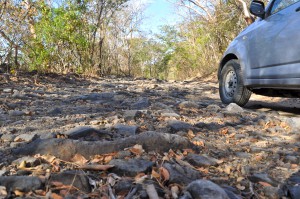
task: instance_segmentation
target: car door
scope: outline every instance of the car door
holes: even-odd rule
[[[249,79],[256,79],[260,80],[269,79],[279,79],[300,77],[300,11],[300,4],[299,0],[275,0],[268,9],[266,18],[257,22],[257,28],[247,34],[248,44],[247,48],[249,58],[248,62],[251,71],[250,74]],[[264,85],[264,80],[260,82]],[[267,81],[265,81],[266,85]]]

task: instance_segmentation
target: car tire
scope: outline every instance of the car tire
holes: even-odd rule
[[[251,91],[243,85],[241,68],[239,63],[238,60],[229,60],[224,66],[221,72],[219,80],[219,92],[221,100],[224,104],[235,103],[239,105],[239,106],[243,106],[248,102],[251,95]]]

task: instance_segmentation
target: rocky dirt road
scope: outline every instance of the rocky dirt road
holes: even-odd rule
[[[0,83],[0,198],[24,197],[29,198],[148,198],[152,199],[161,198],[212,198],[216,199],[261,198],[300,198],[299,151],[300,142],[299,131],[300,126],[299,111],[299,101],[294,99],[269,98],[254,96],[246,107],[242,108],[234,104],[226,106],[220,103],[216,80],[212,79],[198,79],[182,82],[138,79],[96,78],[85,79],[71,75],[67,76],[50,75],[37,77],[28,74],[17,77],[11,76],[9,81],[1,76]]]

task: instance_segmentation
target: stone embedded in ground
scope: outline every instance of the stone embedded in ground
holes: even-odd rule
[[[149,131],[137,135],[124,138],[117,139],[113,141],[82,141],[66,139],[38,139],[26,145],[19,148],[13,150],[13,155],[32,155],[39,154],[43,155],[47,154],[51,154],[59,158],[66,160],[69,160],[77,153],[82,155],[87,158],[93,155],[104,154],[110,153],[122,150],[126,148],[131,147],[137,144],[140,144],[146,152],[152,151],[159,152],[166,152],[173,148],[173,150],[180,149],[194,149],[195,147],[188,139],[177,135]]]
[[[36,134],[20,134],[22,135],[17,135],[19,136],[15,137],[14,142],[29,142],[34,140],[38,138],[38,135]]]
[[[193,154],[189,154],[189,155],[185,157],[186,162],[187,161],[194,166],[202,167],[217,166],[218,164],[218,160],[214,158],[208,156]]]
[[[149,99],[147,98],[140,98],[139,100],[131,105],[132,109],[140,110],[148,108],[150,105]]]
[[[165,163],[164,162],[163,167],[168,170],[170,176],[168,182],[169,184],[176,183],[182,185],[188,184],[189,183],[193,181],[201,178],[202,176],[200,172],[191,168],[192,167],[182,166],[176,163]]]
[[[208,180],[197,180],[193,182],[192,182],[186,187],[186,191],[188,191],[192,197],[194,199],[230,199],[224,189],[223,189],[218,185]]]
[[[69,137],[67,138],[74,139],[78,139],[84,137],[89,136],[93,134],[99,134],[100,132],[100,131],[89,126],[78,126],[80,127],[76,127],[67,131],[63,133],[65,135]]]
[[[298,117],[289,117],[285,119],[285,121],[292,129],[299,130],[300,128],[300,118]]]
[[[125,120],[125,121],[134,120],[142,115],[142,112],[137,110],[127,110],[124,112],[124,116],[123,116]]]
[[[53,174],[50,176],[48,184],[52,186],[55,182],[59,182],[65,185],[70,186],[76,187],[76,189],[85,193],[89,193],[92,191],[91,187],[89,183],[89,180],[87,176],[88,175],[81,171],[77,171],[71,170],[73,171],[65,171],[60,173],[54,174]]]
[[[258,174],[254,174],[250,176],[248,176],[248,179],[252,182],[256,183],[260,182],[264,182],[268,183],[273,186],[276,187],[277,187],[278,183],[279,182],[277,182],[267,174],[265,173],[256,173]]]
[[[114,166],[110,171],[120,176],[129,176],[133,177],[140,173],[146,173],[144,174],[150,173],[154,164],[154,163],[150,161],[141,159],[132,159],[126,160],[118,159],[114,159],[109,162],[110,165],[114,165]]]
[[[118,134],[126,136],[131,136],[135,135],[138,129],[138,127],[136,126],[132,126],[120,124],[116,124],[114,127],[114,128]]]
[[[211,104],[207,106],[206,109],[207,110],[213,112],[219,112],[221,110],[220,106],[213,104]]]
[[[117,182],[114,186],[113,185],[116,195],[127,195],[129,193],[133,186],[133,180],[131,179],[122,179],[118,181]]]
[[[17,135],[11,134],[4,134],[1,136],[1,140],[4,142],[11,142],[15,140],[13,139],[15,139]]]
[[[179,131],[187,131],[191,129],[192,127],[192,125],[188,123],[177,120],[172,120],[168,121],[168,126],[174,134],[175,133]]]
[[[63,113],[61,108],[55,107],[57,108],[52,109],[47,113],[50,115],[58,115]]]
[[[284,162],[288,162],[294,164],[299,164],[299,157],[294,156],[290,155],[287,155],[286,157],[285,155]]]
[[[71,98],[71,101],[83,100],[98,101],[102,100],[106,101],[113,100],[115,93],[111,92],[104,92],[102,93],[92,93],[85,95],[78,96]]]
[[[276,187],[268,186],[266,186],[262,188],[262,192],[263,192],[265,197],[269,199],[278,199],[280,198],[279,193],[279,189]],[[299,191],[298,196],[300,196],[300,193]],[[300,191],[300,188],[299,190]]]
[[[22,157],[13,161],[12,164],[18,166],[20,166],[21,163],[25,162],[27,167],[33,167],[39,165],[41,163],[40,160],[39,160],[36,158],[29,156],[26,156]]]
[[[240,197],[239,194],[240,196],[240,191],[230,186],[225,185],[223,186],[222,187],[230,199],[242,199],[241,195]]]
[[[7,113],[12,117],[17,116],[23,116],[27,114],[23,111],[17,110],[11,110]]]
[[[43,188],[43,184],[41,180],[37,177],[29,176],[1,176],[0,179],[0,186],[5,186],[8,192],[15,191],[13,190],[18,190],[22,192],[27,192],[36,190],[41,189]]]
[[[244,109],[236,104],[234,103],[230,103],[225,109],[227,112],[232,113],[243,113],[244,111]]]
[[[172,112],[165,112],[161,113],[161,116],[164,117],[168,117],[172,118],[173,117],[179,119],[180,117],[180,115],[176,113]]]

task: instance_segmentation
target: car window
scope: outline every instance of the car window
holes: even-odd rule
[[[300,0],[275,0],[272,6],[270,13],[271,15],[277,12],[278,12],[283,9],[299,1]]]

